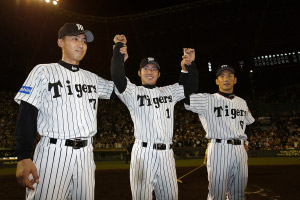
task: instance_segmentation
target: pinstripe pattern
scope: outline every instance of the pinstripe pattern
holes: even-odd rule
[[[168,86],[149,89],[142,86],[137,86],[133,84],[127,79],[127,87],[125,91],[120,95],[117,90],[116,93],[121,100],[128,108],[132,118],[134,125],[134,134],[136,139],[146,142],[157,143],[172,143],[173,131],[174,117],[173,115],[174,111],[174,107],[176,103],[184,98],[183,86],[176,84]],[[161,97],[164,98],[161,100],[166,102],[164,103],[159,103],[159,107],[158,109],[152,99]],[[141,104],[141,97],[139,100],[137,96],[144,96],[148,96],[149,101],[145,99],[143,107]],[[170,97],[173,99],[165,98],[163,97]],[[150,100],[151,105],[148,104]]]
[[[207,166],[209,185],[208,187],[209,189],[208,199],[225,200],[225,196],[228,191],[228,199],[245,199],[245,191],[248,179],[248,168],[247,163],[248,157],[243,145],[237,145],[214,143],[210,143],[208,147],[207,162]]]
[[[51,64],[45,64],[36,66],[31,72],[24,83],[23,86],[16,96],[15,101],[19,103],[23,100],[33,105],[38,108],[37,129],[42,138],[36,148],[33,161],[37,167],[40,183],[35,185],[35,190],[27,190],[26,194],[26,198],[32,200],[49,199],[70,199],[74,200],[89,199],[94,199],[94,183],[95,166],[93,157],[92,136],[97,132],[97,116],[98,98],[105,99],[109,99],[114,87],[113,82],[105,80],[90,72],[80,69],[74,72],[56,63]],[[89,143],[88,146],[78,149],[64,146],[66,139],[74,139],[76,138],[88,139]],[[58,139],[56,144],[49,144],[49,137]]]
[[[141,142],[136,139],[132,152],[132,157],[130,169],[130,181],[133,200],[134,199],[152,200],[152,192],[154,189],[155,193],[156,199],[167,200],[171,200],[178,199],[178,189],[175,162],[172,149],[162,150],[156,150],[152,148],[152,144],[147,147],[142,147]]]
[[[23,85],[32,87],[33,88],[30,94],[26,94],[18,92],[15,98],[16,102],[20,103],[21,100],[25,101],[33,105],[39,109],[39,112],[37,128],[41,136],[46,136],[54,138],[67,139],[81,137],[91,137],[96,133],[97,129],[96,116],[97,112],[98,98],[105,99],[109,99],[113,89],[113,82],[105,80],[90,72],[81,69],[77,72],[73,72],[55,63],[56,64],[49,64],[39,65],[34,68]],[[60,82],[62,86],[58,86],[60,97],[54,98],[54,87],[49,92],[49,83],[56,83]],[[90,88],[90,92],[78,92],[79,85],[94,86]]]
[[[206,138],[211,139],[215,138],[224,139],[247,139],[245,132],[246,125],[253,123],[254,119],[248,109],[246,102],[242,99],[236,96],[232,99],[229,99],[217,93],[213,94],[208,94],[194,94],[190,96],[190,105],[185,104],[185,108],[198,114],[202,124],[206,132]],[[240,115],[235,117],[230,113],[234,112],[233,110],[243,111],[243,115]],[[221,107],[223,110],[220,109],[220,114],[219,118],[217,109]],[[245,125],[241,126],[241,121]]]
[[[231,199],[241,200],[245,199],[245,191],[248,179],[248,168],[247,164],[248,156],[243,144],[244,140],[247,140],[247,136],[245,132],[246,125],[253,123],[254,119],[249,111],[246,102],[242,99],[236,96],[232,99],[227,98],[217,93],[213,94],[205,94],[194,94],[190,96],[190,105],[185,105],[186,109],[198,114],[201,122],[206,132],[206,138],[211,139],[211,143],[208,144],[207,160],[208,182],[209,180],[208,190],[209,188],[208,200],[225,200],[227,193],[230,200]],[[237,145],[227,144],[225,140],[229,140],[231,139],[238,139],[242,140],[242,145]],[[222,139],[222,143],[216,143],[215,139]]]
[[[172,143],[173,131],[173,126],[174,116],[173,118],[174,107],[176,103],[184,98],[184,94],[183,87],[178,84],[162,87],[158,87],[151,89],[146,88],[142,86],[137,86],[133,84],[127,79],[127,89],[121,94],[116,91],[116,93],[124,104],[128,107],[134,126],[135,143],[132,150],[130,172],[130,181],[133,200],[152,200],[152,191],[154,190],[157,199],[166,200],[174,200],[178,199],[178,189],[176,171],[173,150],[168,147]],[[162,143],[167,144],[167,150],[159,150],[153,149],[153,143]],[[147,142],[147,147],[142,147],[142,142]]]
[[[76,150],[71,147],[64,146],[65,140],[58,140],[57,144],[49,144],[49,137],[42,137],[35,151],[34,158],[34,162],[38,170],[38,175],[40,178],[40,183],[35,185],[35,190],[26,189],[26,199],[35,200],[43,199],[48,200],[79,199],[94,199],[94,188],[95,184],[94,180],[95,164],[93,158],[93,148],[91,140],[89,138],[89,143],[87,147],[81,148]]]

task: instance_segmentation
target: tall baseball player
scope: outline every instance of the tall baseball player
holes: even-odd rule
[[[129,81],[129,79],[125,77],[124,62],[128,57],[126,43],[126,39],[124,35],[116,35],[114,39],[115,45],[112,61],[111,70],[112,78],[117,88],[116,93],[123,103],[127,106],[134,124],[134,128],[135,142],[132,151],[130,167],[130,180],[132,196],[133,200],[152,200],[152,192],[155,191],[155,195],[157,199],[166,200],[173,200],[178,199],[178,190],[175,163],[172,147],[173,127],[173,113],[175,104],[193,92],[197,90],[198,84],[198,76],[196,67],[194,63],[195,53],[194,49],[184,49],[185,54],[181,63],[182,69],[187,72],[185,66],[188,65],[188,73],[182,75],[186,78],[184,87],[177,83],[169,86],[161,87],[156,87],[156,82],[160,75],[160,66],[155,58],[147,57],[141,61],[138,74],[141,78],[142,86],[137,86]]]
[[[22,186],[26,186],[26,199],[44,200],[47,199],[75,199],[79,200],[86,199],[94,199],[94,190],[95,182],[94,178],[95,168],[95,164],[93,158],[92,136],[96,133],[97,129],[96,116],[97,112],[98,98],[105,99],[110,99],[114,86],[112,81],[108,81],[90,72],[80,68],[79,63],[85,55],[87,50],[87,42],[92,42],[94,38],[92,33],[88,30],[84,30],[82,25],[74,23],[67,23],[58,31],[58,45],[62,50],[62,58],[58,63],[44,64],[37,65],[30,73],[23,85],[15,97],[15,101],[20,104],[20,109],[15,136],[17,144],[16,149],[18,156],[18,161],[16,173],[17,180]],[[41,138],[35,150],[33,160],[31,160],[31,155],[36,132],[40,134]]]
[[[197,94],[192,94],[190,97],[190,105],[185,104],[185,108],[198,114],[206,133],[206,138],[210,139],[207,155],[207,165],[209,188],[208,200],[225,200],[227,194],[229,199],[241,200],[245,198],[245,191],[248,179],[247,152],[248,147],[247,136],[250,132],[250,126],[254,121],[246,103],[243,99],[233,94],[233,88],[237,81],[235,74],[235,70],[231,66],[223,65],[217,69],[216,76],[216,83],[220,90],[214,94],[201,93]]]

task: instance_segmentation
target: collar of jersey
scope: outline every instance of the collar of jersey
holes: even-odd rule
[[[65,62],[61,60],[58,62],[58,63],[69,70],[75,72],[79,71],[79,65],[73,65]]]
[[[144,87],[150,89],[152,89],[156,87],[156,85],[141,85]]]
[[[218,92],[219,94],[227,98],[232,99],[233,99],[235,95],[232,93],[226,93],[219,91]]]

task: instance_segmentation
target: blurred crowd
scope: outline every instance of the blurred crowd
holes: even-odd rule
[[[258,112],[252,109],[255,105],[255,101],[249,101],[249,108],[251,108],[252,113],[256,120],[252,127],[252,131],[250,139],[250,149],[255,150],[267,150],[290,149],[300,149],[300,110],[287,111],[283,112]],[[128,110],[124,104],[117,99],[115,100],[99,100],[98,111],[98,131],[94,138],[94,144],[95,148],[126,148],[129,144],[134,142],[134,127]],[[174,133],[173,142],[176,147],[206,147],[208,141],[205,137],[205,132],[196,113],[185,110],[183,102],[178,102],[175,107],[174,119]],[[13,101],[15,93],[3,91],[0,94],[0,148],[13,148],[15,144],[14,137],[18,112],[18,104]],[[260,97],[259,104],[260,102],[269,97]],[[298,97],[293,97],[293,101],[297,101]]]

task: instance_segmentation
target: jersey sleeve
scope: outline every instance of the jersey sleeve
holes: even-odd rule
[[[43,86],[45,82],[44,69],[42,65],[36,65],[30,73],[22,86],[16,95],[14,99],[18,104],[20,104],[22,100],[34,106],[38,109],[40,108],[43,90]]]
[[[98,77],[98,86],[97,88],[98,98],[103,99],[110,99],[110,97],[113,91],[114,87],[113,81],[106,80],[98,76],[97,79]]]
[[[130,111],[133,109],[134,109],[134,102],[133,100],[136,89],[137,86],[135,84],[131,83],[129,79],[126,76],[127,83],[125,91],[121,93],[116,89],[118,88],[115,88],[116,94],[123,103],[127,106]]]
[[[252,115],[248,107],[247,106],[248,110],[246,113],[246,118],[245,116],[246,122],[245,120],[246,124],[247,125],[252,124],[255,120]]]
[[[185,108],[190,111],[194,112],[198,114],[203,114],[208,108],[208,101],[209,95],[206,93],[197,93],[199,94],[194,94],[190,95],[190,105],[184,104]]]
[[[177,102],[185,98],[184,92],[184,88],[183,85],[181,85],[177,83],[174,84],[169,86],[165,86],[170,89],[173,97],[173,99],[176,103]]]

